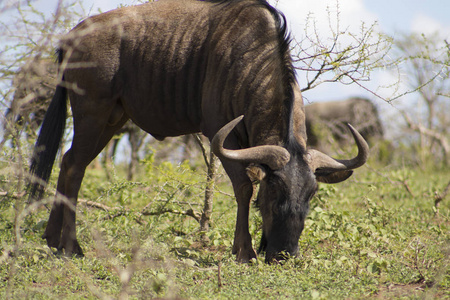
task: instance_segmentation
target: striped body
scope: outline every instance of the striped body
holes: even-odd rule
[[[210,137],[228,121],[239,115],[246,114],[246,130],[241,129],[241,141],[244,147],[260,144],[279,144],[283,139],[280,134],[287,135],[285,123],[279,120],[285,115],[284,92],[285,85],[280,83],[283,64],[279,53],[276,27],[272,16],[255,1],[243,1],[232,6],[192,0],[180,1],[167,0],[131,7],[127,7],[89,18],[73,29],[61,45],[67,55],[74,48],[74,53],[67,56],[69,66],[76,66],[65,70],[65,82],[76,82],[79,88],[85,91],[89,102],[104,99],[119,100],[126,114],[140,127],[156,137],[176,136],[201,131]],[[77,68],[77,63],[85,64],[86,68]]]

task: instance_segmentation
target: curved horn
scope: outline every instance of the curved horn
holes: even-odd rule
[[[222,159],[223,158],[238,162],[249,163],[266,164],[273,170],[281,169],[290,161],[290,153],[284,148],[280,146],[268,145],[257,146],[245,149],[233,150],[225,149],[223,145],[226,138],[236,125],[245,117],[241,115],[222,127],[216,134],[212,140],[211,145],[212,150],[215,155]]]
[[[358,152],[357,156],[349,160],[343,160],[335,159],[319,151],[313,149],[309,149],[307,153],[307,160],[308,164],[314,173],[319,168],[335,170],[348,170],[357,168],[365,164],[367,160],[369,153],[369,147],[366,141],[354,127],[349,124],[347,124],[353,136],[358,148]]]

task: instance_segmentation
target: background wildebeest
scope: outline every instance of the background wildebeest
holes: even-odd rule
[[[220,159],[232,183],[238,207],[233,251],[239,261],[248,261],[255,257],[248,225],[249,210],[255,181],[260,181],[258,201],[263,220],[263,234],[259,251],[266,251],[266,262],[279,258],[280,253],[298,254],[298,242],[309,206],[309,201],[317,189],[317,181],[335,183],[347,179],[354,169],[364,164],[368,154],[367,142],[350,126],[359,150],[358,156],[349,160],[336,160],[316,150],[306,150],[306,131],[302,97],[294,74],[284,16],[263,0],[195,1],[162,0],[137,6],[121,8],[89,18],[78,25],[61,40],[59,55],[59,61],[62,71],[62,82],[58,85],[39,134],[30,171],[44,181],[48,180],[64,127],[66,115],[66,97],[69,96],[74,122],[74,134],[71,148],[64,154],[57,186],[58,193],[64,195],[71,202],[55,201],[43,236],[49,246],[65,251],[66,255],[83,253],[76,238],[75,219],[75,208],[78,193],[86,167],[97,155],[116,132],[130,119],[140,127],[158,139],[202,131],[212,142],[212,149]],[[38,185],[31,188],[31,197],[42,192]]]
[[[347,123],[351,123],[358,131],[369,143],[383,139],[384,132],[377,109],[371,101],[367,99],[358,97],[354,97],[341,101],[319,102],[305,106],[306,122],[306,128],[308,140],[308,145],[323,150],[328,150],[330,144],[337,142],[342,146],[347,145],[351,142],[348,138],[347,131]]]

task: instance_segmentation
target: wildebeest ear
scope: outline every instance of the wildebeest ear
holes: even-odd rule
[[[264,169],[261,165],[255,164],[250,164],[246,169],[247,176],[248,176],[253,183],[259,182],[265,178],[266,174],[265,170]]]
[[[315,173],[317,181],[330,184],[337,183],[344,181],[350,177],[353,173],[353,170],[349,170],[333,171],[317,169]]]

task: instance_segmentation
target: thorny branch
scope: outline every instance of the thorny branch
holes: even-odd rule
[[[202,151],[205,162],[208,168],[205,192],[205,196],[203,210],[201,213],[194,210],[195,209],[190,208],[186,210],[179,210],[165,207],[161,208],[156,211],[148,211],[147,209],[151,203],[145,206],[139,214],[141,216],[161,215],[167,213],[189,216],[193,218],[200,223],[200,231],[207,231],[209,227],[209,224],[212,211],[212,206],[214,187],[217,170],[216,161],[218,160],[210,150],[210,157],[208,160],[206,149],[199,135],[195,133],[194,137]],[[111,216],[111,215],[107,217],[108,219],[129,213],[129,210],[118,207],[109,207],[101,203],[80,199],[79,198],[78,202],[87,206],[100,209],[109,212],[114,210],[119,211]],[[163,201],[167,203],[169,201]]]
[[[206,165],[209,170],[210,167],[210,161],[208,160],[207,151],[201,139],[200,134],[192,134],[197,144],[200,148]]]
[[[0,192],[0,197],[3,197],[8,198],[8,197],[16,199],[21,199],[24,195],[25,197],[26,192],[24,191],[23,191],[19,193],[11,193],[3,191]]]
[[[192,217],[198,222],[200,222],[201,218],[201,214],[200,213],[195,211],[192,209],[183,210],[179,210],[168,208],[170,209],[164,209],[157,211],[154,212],[144,211],[140,213],[145,216],[159,215],[167,213],[171,213],[175,214],[188,216]]]

